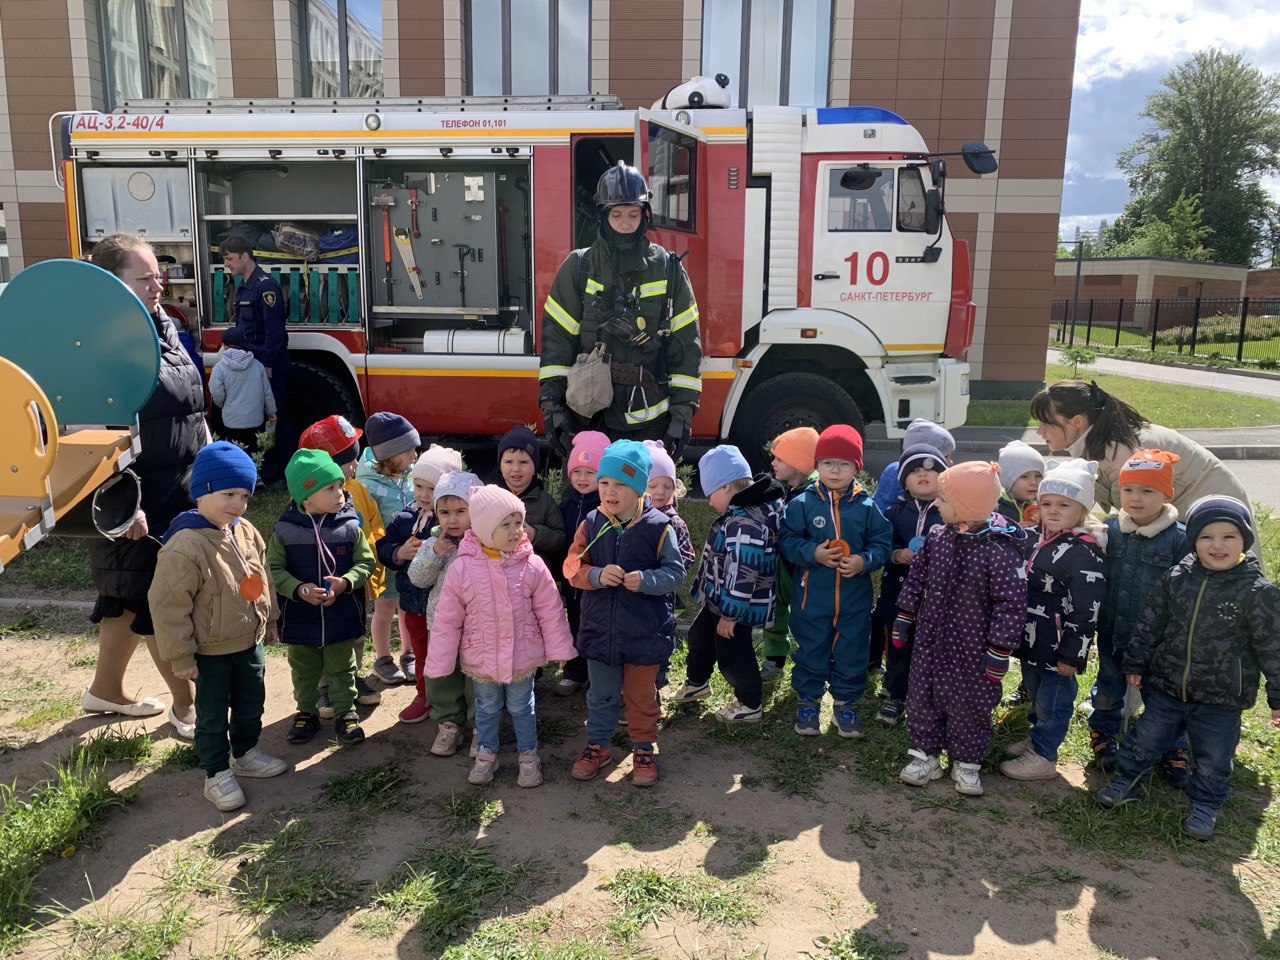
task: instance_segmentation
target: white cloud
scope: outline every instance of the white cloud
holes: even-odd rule
[[[1176,63],[1196,51],[1216,47],[1246,54],[1259,66],[1272,71],[1280,66],[1280,8],[1273,2],[1251,0],[1083,0],[1076,58],[1075,86],[1077,91],[1087,90],[1098,80],[1123,77],[1138,71]]]

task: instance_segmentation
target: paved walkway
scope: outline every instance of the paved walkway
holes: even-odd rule
[[[1142,379],[1177,383],[1182,385],[1201,387],[1280,400],[1280,379],[1249,376],[1229,371],[1212,371],[1192,369],[1181,365],[1164,365],[1123,360],[1099,355],[1096,362],[1080,372],[1081,379],[1087,379],[1089,371],[1119,375]],[[1061,363],[1059,351],[1049,349],[1048,360],[1052,363]]]

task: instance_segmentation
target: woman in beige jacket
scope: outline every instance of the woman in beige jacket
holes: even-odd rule
[[[1174,430],[1148,422],[1137,410],[1092,383],[1065,379],[1043,389],[1031,401],[1031,415],[1040,423],[1036,431],[1052,451],[1064,451],[1072,456],[1097,461],[1096,502],[1104,513],[1120,507],[1120,469],[1136,449],[1159,449],[1178,454],[1180,460],[1175,464],[1173,503],[1182,517],[1196,500],[1207,495],[1228,495],[1250,504],[1249,497],[1238,479],[1212,452]]]

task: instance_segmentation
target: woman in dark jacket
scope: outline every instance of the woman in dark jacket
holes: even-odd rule
[[[163,711],[163,703],[153,698],[133,699],[124,690],[124,675],[140,638],[145,639],[158,669],[173,694],[168,718],[179,735],[191,740],[194,726],[194,684],[175,678],[169,663],[158,656],[147,596],[156,565],[159,540],[177,514],[189,508],[188,478],[196,453],[209,441],[202,376],[178,338],[178,331],[158,303],[164,282],[153,250],[144,240],[117,234],[99,241],[93,251],[93,262],[116,275],[139,298],[153,316],[162,357],[156,390],[139,413],[141,453],[131,466],[141,481],[141,508],[131,528],[119,540],[93,540],[90,547],[94,587],[99,595],[91,619],[99,625],[99,655],[93,680],[81,703],[86,711],[150,717]]]

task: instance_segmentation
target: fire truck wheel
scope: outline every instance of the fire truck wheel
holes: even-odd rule
[[[739,447],[755,470],[763,469],[768,464],[767,445],[780,433],[800,426],[812,426],[820,432],[828,426],[838,423],[850,424],[860,432],[864,431],[864,420],[861,411],[848,392],[833,380],[812,373],[790,372],[781,374],[755,386],[744,399],[736,412],[730,431],[730,441]]]
[[[290,417],[299,430],[308,425],[335,414],[343,416],[355,426],[362,426],[365,418],[361,402],[353,387],[343,379],[322,366],[304,361],[293,360],[287,391],[287,404]]]

